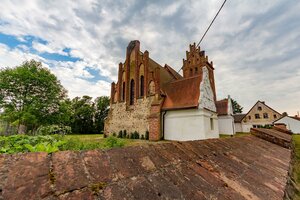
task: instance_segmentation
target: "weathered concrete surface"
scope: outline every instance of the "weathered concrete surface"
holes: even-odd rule
[[[251,128],[251,134],[268,141],[281,146],[285,148],[287,148],[291,149],[292,147],[292,137],[290,133],[284,130],[281,130],[277,128],[273,129],[255,128]]]
[[[177,142],[113,149],[106,151],[97,150],[80,152],[65,151],[48,155],[44,153],[37,153],[10,155],[0,155],[0,199],[138,199],[250,199],[283,199],[288,178],[289,165],[291,160],[291,150],[272,143],[252,135],[243,137],[224,139],[212,139],[203,141]]]

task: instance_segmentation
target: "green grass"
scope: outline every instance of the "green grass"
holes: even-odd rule
[[[147,140],[133,139],[125,139],[113,137],[103,138],[103,135],[97,134],[87,134],[85,135],[64,135],[66,136],[58,135],[32,136],[24,135],[0,136],[0,153],[5,153],[9,154],[21,152],[46,152],[50,153],[58,151],[67,150],[76,150],[74,151],[82,150],[103,149],[107,149],[117,147],[129,146],[140,145],[144,145],[150,143],[155,143]]]
[[[294,199],[300,200],[300,190],[299,192],[300,184],[300,135],[293,134],[293,139],[295,150],[295,162],[293,168],[293,177],[296,184],[297,190],[295,193],[295,195]]]
[[[232,136],[230,135],[228,135],[220,134],[220,138],[224,138],[237,137],[245,136],[250,135],[250,133],[238,132],[236,134]]]

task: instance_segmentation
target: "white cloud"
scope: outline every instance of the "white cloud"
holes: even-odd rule
[[[209,1],[133,1],[70,1],[41,1],[37,0],[27,1],[16,1],[2,0],[0,6],[0,22],[0,32],[17,36],[20,40],[24,40],[23,36],[30,35],[46,40],[47,44],[37,41],[33,41],[33,48],[40,52],[55,53],[66,55],[65,48],[70,49],[69,55],[81,59],[75,62],[58,62],[47,60],[43,60],[59,78],[72,96],[88,94],[92,96],[109,95],[109,84],[104,81],[94,82],[95,74],[90,73],[91,68],[110,80],[115,80],[119,62],[124,61],[126,47],[130,40],[136,39],[140,40],[142,50],[148,50],[152,58],[161,64],[167,63],[177,69],[181,67],[189,43],[198,42],[213,17],[219,8],[223,1],[219,0]],[[281,112],[286,111],[293,114],[300,109],[297,99],[300,99],[300,87],[298,83],[300,79],[298,59],[300,51],[299,43],[300,31],[299,16],[300,2],[279,0],[269,1],[256,0],[247,2],[242,0],[228,1],[200,46],[206,51],[208,56],[214,63],[218,97],[222,98],[230,94],[247,110],[258,100],[263,100]],[[30,53],[26,46],[21,46],[13,49],[0,45],[0,66],[12,66],[20,64],[26,58],[41,58]]]

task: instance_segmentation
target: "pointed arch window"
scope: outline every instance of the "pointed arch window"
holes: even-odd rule
[[[122,87],[122,101],[125,101],[125,82],[123,82]]]
[[[140,96],[143,97],[144,95],[144,76],[142,76],[144,75],[140,76]]]
[[[133,78],[130,83],[130,105],[133,105],[134,103],[134,92],[135,84]]]

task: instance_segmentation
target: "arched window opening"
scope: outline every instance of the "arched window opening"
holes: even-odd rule
[[[151,95],[155,94],[155,85],[154,81],[150,81],[149,86],[149,92],[147,92]]]
[[[194,69],[190,68],[190,76],[194,75],[193,74],[193,70]]]
[[[135,89],[134,85],[135,85],[133,78],[130,83],[130,105],[133,105],[134,103],[134,87]]]
[[[123,82],[122,87],[122,101],[125,101],[125,82]]]
[[[195,74],[198,74],[198,67],[196,67],[195,70]]]
[[[144,76],[141,76],[140,79],[140,96],[143,97],[144,95]]]

